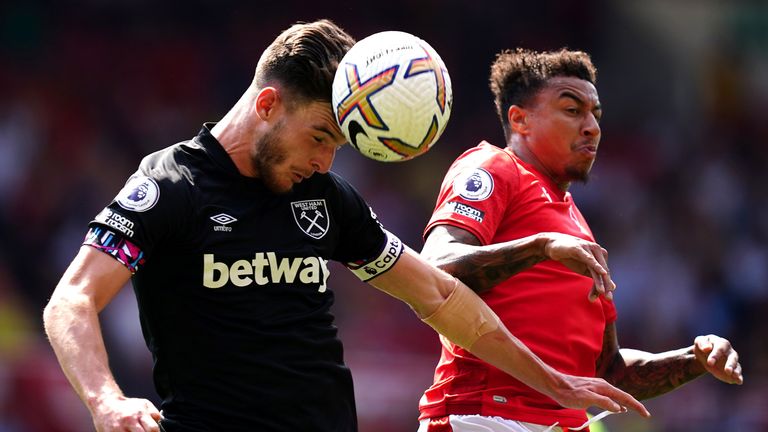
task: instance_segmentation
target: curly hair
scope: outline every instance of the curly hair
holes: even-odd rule
[[[503,126],[505,135],[509,137],[510,129],[506,113],[511,105],[525,107],[546,84],[548,80],[554,77],[575,77],[596,84],[597,72],[588,53],[580,51],[573,51],[563,48],[557,51],[538,52],[521,48],[514,50],[505,50],[498,54],[491,66],[489,84],[494,97],[495,107]]]
[[[298,22],[282,32],[264,51],[256,68],[254,79],[257,89],[272,85],[279,85],[291,96],[287,99],[296,103],[304,103],[318,101],[331,103],[332,84],[337,67],[343,57],[356,41],[342,29],[330,20],[323,19],[309,23]]]

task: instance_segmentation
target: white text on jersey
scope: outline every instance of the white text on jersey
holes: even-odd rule
[[[229,265],[223,262],[216,262],[214,254],[204,254],[203,285],[208,288],[220,288],[230,283],[238,287],[244,287],[254,284],[261,286],[271,283],[291,283],[298,282],[308,284],[319,284],[318,292],[326,291],[326,283],[330,273],[327,266],[327,261],[319,257],[312,256],[308,257],[282,258],[278,259],[274,252],[257,252],[252,260],[240,259]]]

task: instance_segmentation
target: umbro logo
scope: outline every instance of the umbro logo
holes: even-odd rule
[[[237,221],[237,219],[225,213],[221,213],[214,216],[210,217],[211,220],[219,224],[213,227],[214,231],[218,231],[231,232],[233,227],[226,226],[232,223]]]

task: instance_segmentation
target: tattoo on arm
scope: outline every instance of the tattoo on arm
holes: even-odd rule
[[[606,328],[603,352],[599,358],[597,367],[598,375],[640,400],[651,398],[664,394],[704,374],[705,370],[695,358],[692,347],[656,354],[630,349],[616,349],[606,349],[606,343],[610,343],[609,338],[616,340],[615,325],[608,325]]]
[[[482,246],[477,238],[466,230],[450,226],[439,226],[431,231],[421,255],[442,269],[453,275],[477,292],[483,292],[514,275],[544,260],[541,243],[537,237],[533,236],[513,241],[497,244]]]

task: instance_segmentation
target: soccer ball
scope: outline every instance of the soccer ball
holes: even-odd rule
[[[391,162],[408,160],[424,153],[436,142],[443,132],[450,116],[453,100],[450,77],[442,60],[435,50],[425,41],[408,33],[396,31],[388,31],[373,34],[357,42],[343,58],[336,72],[333,83],[332,98],[334,113],[343,133],[350,144],[362,154],[378,161]]]

